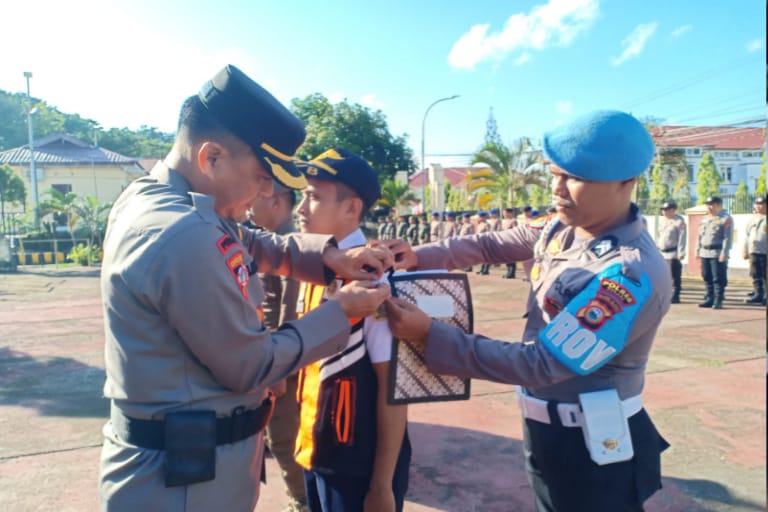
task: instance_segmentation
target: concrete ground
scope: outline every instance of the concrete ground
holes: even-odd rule
[[[96,486],[101,430],[107,416],[108,404],[100,395],[104,379],[102,350],[103,330],[97,271],[86,269],[56,269],[44,267],[22,267],[18,274],[0,274],[0,509],[17,512],[36,511],[89,511],[98,509]],[[698,278],[686,280],[681,305],[675,305],[662,324],[649,365],[644,401],[659,430],[673,446],[663,454],[664,488],[645,504],[650,512],[703,511],[754,511],[766,509],[766,309],[740,303],[749,289],[748,281],[737,277],[728,287],[725,309],[719,311],[695,307],[703,294]],[[533,511],[533,499],[523,471],[520,416],[512,386],[473,381],[470,401],[414,405],[409,408],[409,428],[414,448],[407,512]],[[527,284],[520,280],[501,280],[501,268],[493,268],[490,276],[471,275],[476,332],[513,341],[520,335]],[[267,460],[268,485],[263,487],[258,511],[280,511],[286,499],[275,461]]]

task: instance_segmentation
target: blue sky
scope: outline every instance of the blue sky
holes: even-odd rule
[[[406,134],[417,158],[420,154],[422,118],[427,107],[437,99],[457,94],[461,97],[435,106],[426,117],[426,155],[469,154],[481,146],[491,106],[504,142],[523,136],[538,139],[543,132],[578,115],[598,108],[615,108],[665,119],[668,124],[720,125],[766,116],[766,48],[765,3],[761,0],[706,1],[694,0],[520,0],[516,1],[390,0],[386,2],[283,0],[57,1],[27,0],[2,6],[0,89],[13,92],[27,90],[23,72],[32,70],[31,93],[66,112],[94,119],[105,128],[146,125],[173,132],[181,101],[226,63],[236,64],[285,103],[319,91],[334,101],[345,99],[383,110],[393,134]]]

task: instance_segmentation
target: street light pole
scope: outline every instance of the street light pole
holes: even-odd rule
[[[426,197],[427,175],[427,167],[425,161],[425,128],[427,116],[431,109],[437,104],[441,102],[455,99],[459,97],[459,95],[453,95],[453,96],[442,98],[435,101],[427,108],[424,114],[422,122],[421,139],[421,155],[422,179],[423,188],[422,189],[422,214],[426,214]]]
[[[32,76],[32,72],[24,71],[24,77],[26,78],[27,94],[27,107],[28,133],[30,156],[30,177],[33,200],[33,216],[35,229],[39,230],[40,225],[39,220],[38,188],[33,139],[32,110],[30,91],[30,79]]]

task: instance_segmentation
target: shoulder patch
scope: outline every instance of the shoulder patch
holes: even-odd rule
[[[225,234],[221,236],[218,240],[216,245],[219,250],[221,254],[226,254],[233,246],[237,245],[236,240],[230,235],[225,233]]]
[[[248,297],[248,288],[247,288],[250,277],[248,270],[244,263],[244,258],[242,253],[238,251],[226,260],[226,264],[232,275],[243,296],[247,301]]]
[[[613,264],[595,276],[583,290],[570,301],[567,305],[539,334],[539,340],[552,355],[562,364],[578,375],[586,375],[598,369],[620,352],[626,344],[627,338],[640,311],[652,293],[651,281],[644,272],[640,277],[640,281],[636,282],[621,273],[622,264]]]

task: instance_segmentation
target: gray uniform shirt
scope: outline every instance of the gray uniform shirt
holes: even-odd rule
[[[528,316],[521,342],[493,340],[478,334],[466,334],[456,327],[437,321],[433,321],[428,335],[427,362],[431,371],[522,385],[538,398],[576,403],[579,393],[616,387],[622,399],[639,394],[643,389],[645,368],[652,343],[661,320],[668,310],[672,293],[668,267],[643,225],[637,207],[633,205],[630,221],[594,239],[576,240],[574,229],[555,222],[542,230],[524,226],[426,245],[414,249],[418,256],[420,269],[461,268],[482,262],[494,264],[536,258],[531,274],[532,289],[527,304]],[[636,280],[642,273],[646,274],[652,286],[626,339],[624,348],[599,369],[580,377],[560,363],[538,339],[539,332],[602,270],[616,263],[621,263],[623,275]],[[550,237],[547,245],[539,241]]]
[[[296,304],[299,291],[300,283],[291,277],[262,273],[260,276],[265,295],[263,305],[265,326],[275,332],[281,324],[297,319]],[[296,231],[293,222],[289,220],[277,228],[275,232],[279,235],[285,235]]]
[[[236,224],[219,217],[213,210],[213,197],[192,193],[188,181],[160,163],[149,175],[130,184],[112,208],[104,248],[101,282],[105,321],[105,395],[124,415],[146,419],[162,419],[166,413],[184,409],[213,410],[220,416],[228,416],[235,407],[254,408],[262,402],[266,388],[307,363],[336,353],[347,344],[349,323],[339,305],[332,300],[273,334],[264,327],[259,312],[264,295],[259,279],[249,269],[265,272],[286,271],[297,279],[324,282],[330,277],[322,263],[322,251],[329,236],[280,237],[247,230],[240,233]],[[101,460],[100,490],[102,506],[114,510],[251,510],[258,496],[262,435],[256,435],[242,441],[217,447],[216,479],[198,484],[171,488],[164,487],[164,453],[132,446],[118,438],[107,422]]]
[[[744,254],[766,254],[766,215],[761,215],[755,214],[747,224],[744,242]]]
[[[687,235],[686,234],[686,225],[684,220],[680,215],[676,215],[671,219],[661,216],[659,224],[659,231],[656,243],[664,258],[668,260],[673,259],[683,259],[685,255]]]
[[[731,218],[725,211],[721,211],[718,215],[705,215],[701,222],[698,233],[697,242],[696,253],[699,257],[706,258],[724,258],[726,262],[729,256],[729,252],[731,248],[733,235],[733,222]]]

